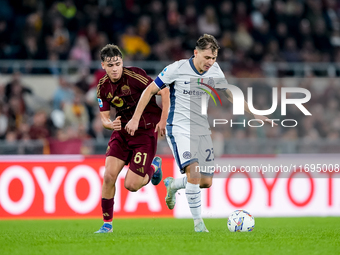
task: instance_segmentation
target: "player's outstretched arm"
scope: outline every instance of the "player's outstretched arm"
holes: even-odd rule
[[[265,116],[253,114],[255,118],[256,119],[261,120],[265,123],[268,123],[272,125],[277,126],[277,124],[269,119]],[[232,103],[233,103],[233,96],[230,90],[227,89],[223,91],[228,100]],[[244,102],[244,108],[248,113],[252,114],[252,113],[249,109],[248,104],[245,100]],[[258,121],[258,122],[262,123],[259,121]]]
[[[121,130],[121,119],[120,121],[121,116],[119,116],[113,121],[110,120],[110,111],[102,111],[104,112],[100,112],[100,115],[102,123],[104,127],[105,128],[111,130]]]
[[[168,114],[168,112],[170,104],[170,93],[168,88],[161,89],[163,90],[158,91],[157,95],[161,95],[162,103],[162,111],[161,118],[157,125],[156,124],[155,132],[159,131],[161,136],[164,136],[165,134],[165,130]]]
[[[129,133],[132,137],[137,129],[138,129],[139,121],[144,110],[146,106],[149,102],[152,96],[156,94],[160,89],[159,88],[155,83],[156,82],[152,82],[143,92],[140,98],[134,113],[131,120],[126,124],[125,128],[128,133]]]

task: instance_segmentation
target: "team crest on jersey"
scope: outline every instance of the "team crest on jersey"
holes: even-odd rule
[[[114,98],[113,97],[110,91],[109,94],[107,96],[108,99]]]
[[[98,99],[98,103],[100,108],[103,107],[103,103],[101,99],[99,97]]]
[[[189,151],[185,151],[183,154],[183,158],[188,159],[192,158],[191,157],[191,153]]]
[[[124,101],[120,98],[118,96],[114,96],[116,97],[110,102],[117,107],[122,107],[124,103]]]
[[[125,86],[122,86],[121,90],[124,95],[126,95],[130,94],[130,87],[127,85],[123,85]]]
[[[211,77],[209,77],[208,80],[207,84],[213,87],[215,87],[214,79]]]

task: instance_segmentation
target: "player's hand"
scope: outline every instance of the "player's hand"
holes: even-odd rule
[[[160,135],[163,136],[165,135],[166,119],[165,121],[161,120],[160,122],[159,120],[159,124],[158,122],[155,128],[155,131],[153,132],[158,132],[159,130]]]
[[[117,131],[121,130],[121,116],[119,116],[113,121],[112,122],[112,126],[113,130]]]
[[[276,126],[279,124],[277,124],[273,121],[269,119],[268,118],[268,117],[260,115],[258,115],[254,114],[255,119],[260,120],[261,120],[265,123],[271,124],[272,126]],[[258,122],[262,124],[262,122],[258,121]]]
[[[139,121],[134,120],[136,119],[132,119],[126,124],[125,129],[131,136],[133,136],[135,132],[138,128]]]

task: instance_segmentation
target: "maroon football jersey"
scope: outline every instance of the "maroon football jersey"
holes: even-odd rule
[[[97,88],[97,95],[100,111],[110,111],[110,106],[116,108],[116,116],[121,116],[122,128],[124,128],[127,123],[132,117],[141,95],[144,89],[154,80],[148,76],[144,70],[136,67],[123,67],[123,71],[121,79],[114,83],[109,79],[108,75],[105,75],[99,82]],[[159,122],[161,114],[161,109],[157,104],[154,96],[153,96],[141,116],[139,124],[139,129],[146,129],[155,128],[156,124]]]

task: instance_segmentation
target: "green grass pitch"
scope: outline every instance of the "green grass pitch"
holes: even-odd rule
[[[145,254],[173,255],[182,254],[287,254],[340,254],[340,217],[304,217],[300,218],[255,218],[255,231],[248,233],[230,233],[227,228],[227,219],[204,219],[210,233],[195,233],[193,227],[193,220],[186,219],[114,219],[114,233],[104,234],[93,234],[102,224],[101,220],[20,220],[0,221],[0,254],[5,255],[22,254],[92,254],[134,254],[138,255]]]

